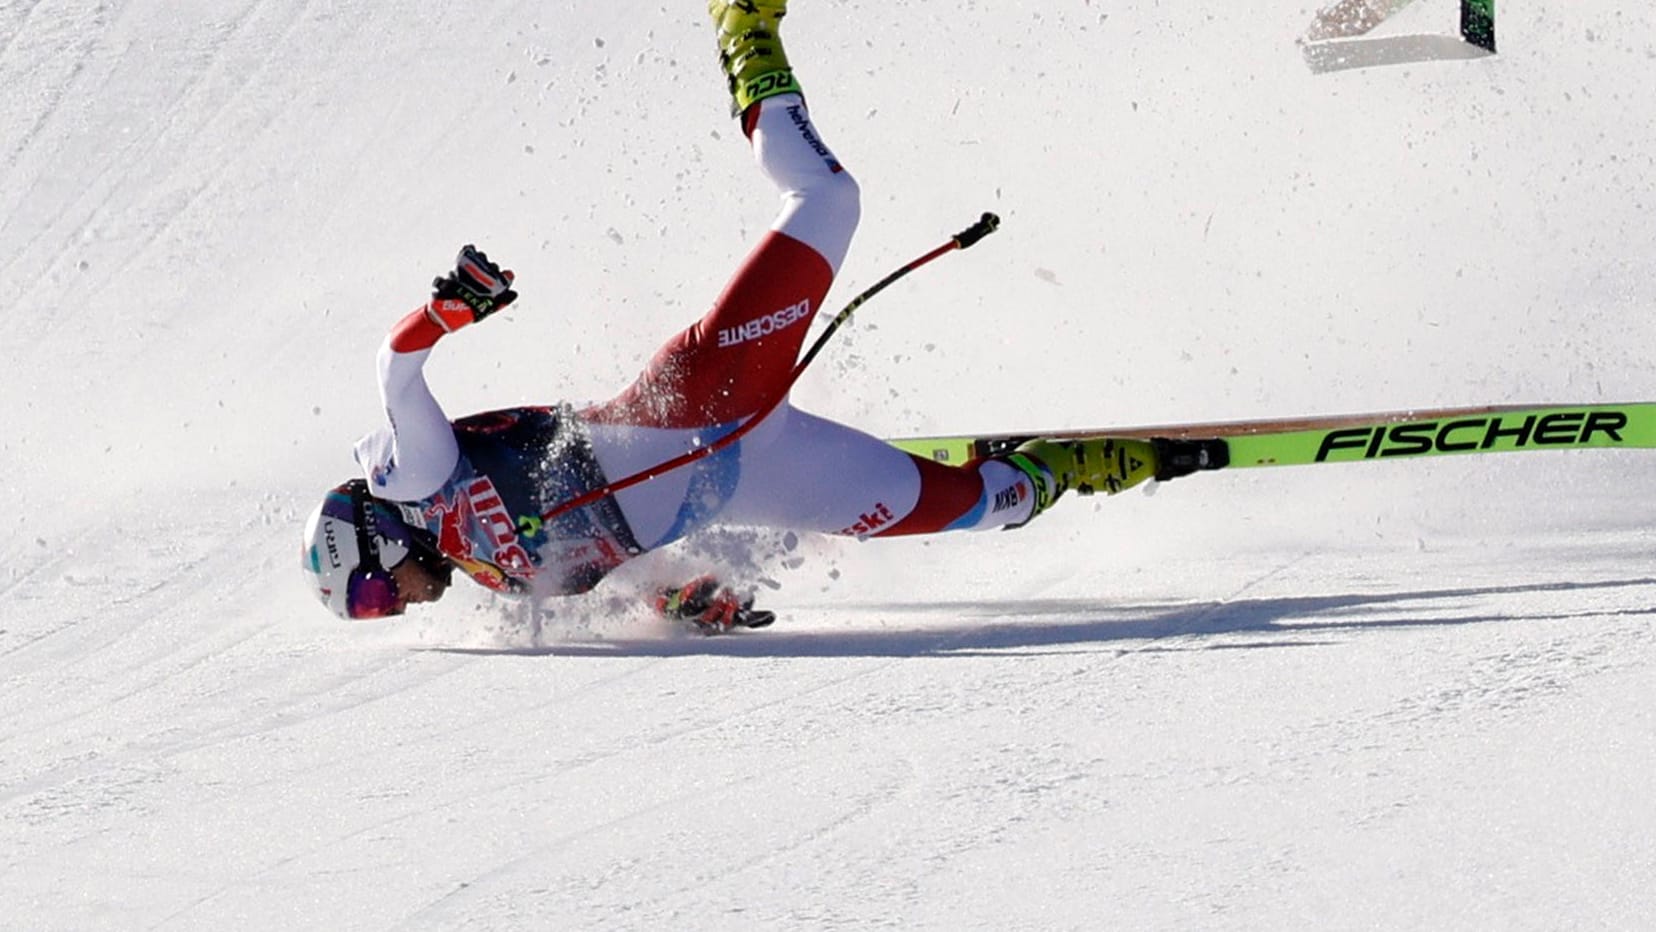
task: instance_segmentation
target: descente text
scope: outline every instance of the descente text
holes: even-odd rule
[[[811,311],[810,299],[806,299],[794,305],[747,322],[740,326],[720,329],[718,333],[718,346],[723,347],[730,347],[780,331],[802,320],[809,318]]]

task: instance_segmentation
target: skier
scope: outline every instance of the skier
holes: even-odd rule
[[[797,409],[782,398],[808,328],[845,257],[860,214],[858,185],[819,137],[777,33],[787,0],[710,0],[709,5],[734,106],[763,174],[782,192],[781,213],[705,316],[671,339],[618,397],[581,410],[564,405],[497,410],[449,422],[424,380],[422,366],[438,340],[513,303],[514,276],[470,245],[460,251],[454,271],[435,281],[431,299],[395,325],[379,351],[378,372],[389,425],[358,441],[354,454],[365,475],[332,489],[307,522],[301,562],[315,593],[343,618],[383,618],[443,595],[455,566],[492,591],[544,596],[585,592],[620,564],[711,525],[753,526],[874,537],[1022,526],[1071,488],[1120,491],[1154,475],[1155,452],[1145,441],[1030,442],[1012,453],[955,466],[909,455],[870,435]],[[657,611],[711,633],[768,624],[774,616],[752,608],[752,598],[708,575],[658,591]],[[770,409],[739,441],[706,458],[548,520],[542,518],[561,503],[716,440]]]

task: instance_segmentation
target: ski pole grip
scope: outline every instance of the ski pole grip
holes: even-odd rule
[[[978,221],[954,237],[954,242],[959,249],[966,249],[997,230],[1000,224],[1000,219],[996,214],[986,211]]]

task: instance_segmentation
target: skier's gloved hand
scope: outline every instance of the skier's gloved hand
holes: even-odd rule
[[[667,619],[688,622],[705,634],[721,634],[735,627],[761,627],[771,624],[775,617],[771,612],[753,610],[753,597],[742,597],[710,575],[703,575],[681,586],[669,587],[658,591],[655,603],[656,611]]]
[[[458,252],[455,269],[447,275],[434,279],[432,299],[427,306],[427,315],[448,333],[483,319],[512,303],[518,296],[511,288],[516,276],[511,271],[502,269],[474,246],[469,243]]]

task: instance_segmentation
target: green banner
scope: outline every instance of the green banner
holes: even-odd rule
[[[1495,41],[1494,0],[1461,0],[1461,33],[1463,40],[1492,52],[1496,51]]]

